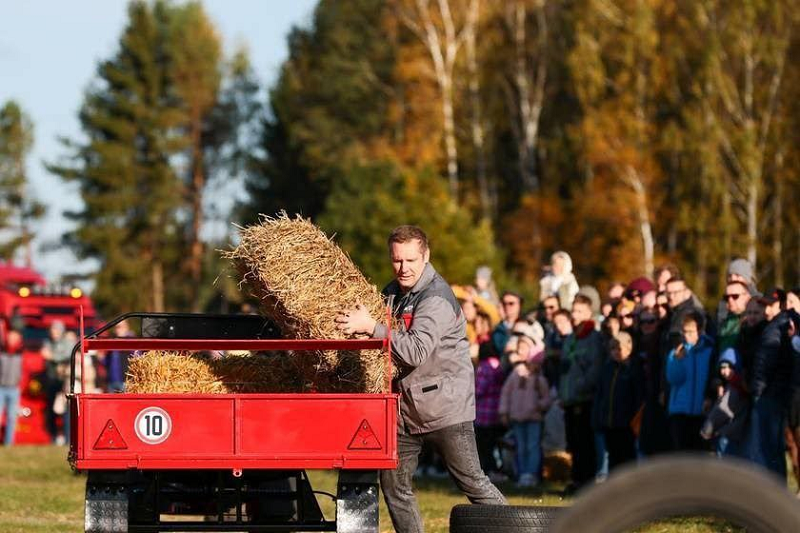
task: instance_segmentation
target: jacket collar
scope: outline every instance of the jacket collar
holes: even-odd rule
[[[434,268],[431,263],[427,263],[424,268],[423,272],[419,279],[414,286],[410,289],[409,293],[418,293],[428,285],[433,279],[436,273]]]

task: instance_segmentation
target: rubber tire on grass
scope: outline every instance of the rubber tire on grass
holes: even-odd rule
[[[550,506],[476,505],[465,505],[454,506],[450,515],[450,533],[543,533],[548,532],[556,514],[563,508]]]
[[[606,482],[579,493],[575,503],[555,520],[551,531],[555,533],[616,533],[626,531],[652,521],[680,515],[711,515],[728,520],[752,533],[779,533],[800,531],[800,504],[778,479],[749,463],[732,459],[717,460],[709,456],[682,455],[649,460],[639,467],[627,467],[610,477]]]

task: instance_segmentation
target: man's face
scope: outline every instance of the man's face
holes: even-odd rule
[[[572,325],[569,318],[562,314],[560,314],[554,317],[553,322],[555,328],[559,335],[564,336],[568,335],[573,332]]]
[[[422,251],[421,246],[421,242],[417,239],[413,239],[402,243],[392,243],[390,249],[390,255],[395,277],[402,291],[405,292],[411,289],[417,282],[421,276],[425,266],[429,259],[429,250]]]
[[[791,309],[796,312],[800,313],[800,297],[792,291],[787,294],[787,309]]]
[[[740,284],[737,283],[727,284],[724,296],[727,310],[734,315],[741,315],[745,310],[750,299],[750,293]]]
[[[50,338],[55,341],[59,340],[63,337],[64,333],[64,329],[58,326],[54,325],[52,325],[49,329]]]
[[[682,332],[684,340],[686,343],[693,346],[698,343],[699,337],[699,331],[698,327],[696,323],[692,321],[688,321],[682,325]]]
[[[501,304],[503,308],[506,321],[513,324],[519,317],[521,310],[521,302],[519,298],[511,294],[507,294],[502,297]]]
[[[555,297],[549,297],[544,300],[543,304],[545,312],[546,320],[551,323],[553,319],[553,314],[560,309],[559,299]]]
[[[781,311],[780,305],[780,301],[777,301],[765,307],[765,316],[768,321],[770,321],[778,315]]]
[[[674,281],[668,283],[666,292],[669,306],[673,309],[685,301],[691,296],[684,282],[682,281]]]
[[[578,325],[592,318],[591,308],[587,305],[579,302],[574,302],[572,309],[572,314],[573,324],[577,326]]]
[[[658,276],[657,283],[659,291],[663,291],[666,290],[666,285],[671,276],[670,272],[667,270],[662,270]]]

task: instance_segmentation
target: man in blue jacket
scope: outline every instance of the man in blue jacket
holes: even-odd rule
[[[477,451],[473,423],[475,416],[474,372],[469,353],[465,321],[459,304],[448,284],[429,263],[430,252],[426,235],[420,228],[413,226],[400,226],[391,233],[388,242],[395,279],[384,289],[383,294],[393,299],[394,314],[400,323],[400,331],[392,331],[392,350],[400,371],[393,388],[401,394],[398,424],[398,469],[381,471],[381,484],[395,531],[399,533],[425,531],[412,486],[412,479],[424,443],[431,443],[439,453],[456,484],[472,503],[487,504],[505,504],[506,500],[481,469]],[[362,333],[383,339],[387,334],[386,327],[375,320],[362,305],[345,311],[336,318],[339,328],[347,335]]]

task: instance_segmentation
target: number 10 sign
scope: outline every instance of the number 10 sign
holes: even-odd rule
[[[164,410],[158,407],[147,407],[139,412],[135,420],[135,431],[138,438],[142,441],[148,444],[158,444],[163,442],[169,437],[172,427],[171,419],[168,413]]]

